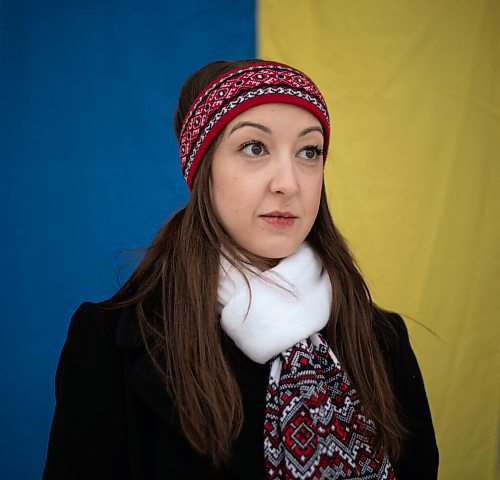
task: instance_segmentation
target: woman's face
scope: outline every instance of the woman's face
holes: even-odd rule
[[[323,145],[324,141],[321,124],[317,118],[306,110],[294,105],[273,103],[254,107],[240,114],[227,125],[214,152],[211,173],[211,191],[215,211],[223,226],[236,244],[255,255],[272,259],[283,258],[294,252],[307,236],[316,218],[319,206],[323,179]]]

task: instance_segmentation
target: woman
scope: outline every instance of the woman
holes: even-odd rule
[[[367,287],[329,213],[323,181],[323,167],[328,151],[330,127],[326,103],[314,83],[302,73],[286,65],[258,60],[244,60],[236,62],[213,62],[189,77],[181,91],[175,121],[184,177],[192,191],[188,204],[164,225],[130,279],[110,300],[99,304],[83,303],[73,317],[56,375],[56,408],[51,432],[44,478],[124,478],[310,479],[362,478],[436,479],[438,456],[430,413],[420,372],[402,318],[373,306]]]

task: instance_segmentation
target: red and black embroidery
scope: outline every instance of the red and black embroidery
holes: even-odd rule
[[[319,334],[315,334],[279,355],[273,362],[266,398],[266,412],[264,434],[265,470],[268,480],[316,479],[321,480],[334,479],[395,480],[394,471],[386,454],[373,448],[375,429],[374,423],[363,414],[363,408],[356,392],[333,352]]]

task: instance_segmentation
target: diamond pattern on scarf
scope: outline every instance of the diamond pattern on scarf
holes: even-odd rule
[[[395,476],[388,457],[381,451],[374,451],[373,444],[375,433],[374,423],[363,414],[363,408],[356,391],[350,384],[349,378],[333,352],[320,334],[314,334],[279,355],[273,360],[266,397],[266,411],[264,433],[265,467],[267,480],[316,479],[320,480],[333,479],[394,480]]]

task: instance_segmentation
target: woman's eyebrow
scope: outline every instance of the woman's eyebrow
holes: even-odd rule
[[[271,129],[261,124],[255,122],[245,121],[241,121],[236,124],[230,131],[228,136],[232,134],[235,131],[243,127],[251,127],[256,128],[266,133],[270,134],[272,133]],[[299,133],[298,137],[304,136],[311,132],[316,131],[323,134],[323,129],[319,126],[314,126],[306,128]]]
[[[301,131],[298,136],[300,137],[305,135],[309,133],[314,131],[318,131],[319,133],[323,134],[323,129],[319,126],[312,126],[314,127],[309,127]]]
[[[230,135],[236,130],[243,127],[247,126],[256,128],[266,133],[271,134],[271,129],[261,124],[253,122],[247,121],[241,121],[236,124],[231,130],[228,136]]]

